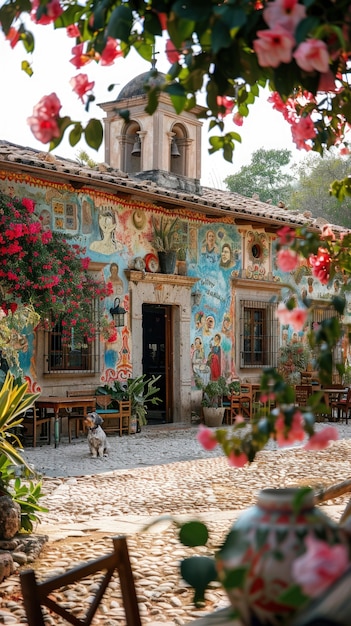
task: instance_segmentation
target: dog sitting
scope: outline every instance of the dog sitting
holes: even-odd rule
[[[88,414],[84,422],[88,429],[88,436],[87,436],[90,452],[93,458],[102,457],[108,455],[108,447],[106,434],[102,428],[103,420],[98,413],[94,412]]]

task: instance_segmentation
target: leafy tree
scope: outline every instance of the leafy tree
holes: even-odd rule
[[[335,153],[325,153],[322,159],[318,154],[309,153],[300,163],[296,165],[297,183],[289,201],[289,207],[301,210],[301,212],[310,211],[314,217],[323,217],[329,222],[350,228],[351,226],[351,199],[345,196],[342,201],[338,201],[330,192],[331,185],[335,179],[340,179],[347,176],[350,171],[351,163],[351,157],[339,157]]]
[[[291,152],[285,149],[278,150],[274,149],[268,150],[261,148],[252,153],[251,163],[242,167],[239,172],[228,176],[224,181],[229,190],[248,197],[253,197],[258,196],[260,200],[266,202],[270,200],[276,205],[280,201],[286,202],[290,195],[292,187],[293,178],[285,168],[290,164],[291,156]]]
[[[171,65],[165,77],[152,70],[144,85],[148,98],[146,111],[152,115],[157,108],[159,95],[163,92],[169,95],[176,113],[192,109],[201,94],[206,93],[206,104],[200,116],[210,120],[210,130],[216,128],[221,135],[210,135],[210,153],[221,150],[225,159],[231,162],[235,143],[241,136],[233,130],[225,132],[223,118],[230,113],[238,126],[249,113],[249,109],[259,95],[259,87],[267,86],[272,90],[271,102],[290,125],[295,143],[300,148],[322,152],[334,145],[340,145],[351,122],[350,55],[351,24],[348,0],[313,0],[285,5],[275,0],[271,2],[195,0],[189,3],[176,0],[150,0],[146,2],[104,0],[91,2],[76,0],[5,0],[0,7],[0,23],[11,48],[21,43],[28,54],[35,50],[34,36],[30,30],[28,15],[36,24],[53,25],[55,29],[65,29],[74,42],[72,63],[80,73],[69,81],[87,109],[94,98],[94,84],[85,72],[88,62],[110,65],[119,57],[127,57],[133,47],[144,60],[152,61],[156,38],[167,32],[166,54]],[[55,93],[43,97],[35,108],[29,122],[35,137],[52,148],[59,144],[64,133],[68,130],[70,145],[75,146],[83,136],[90,147],[98,149],[103,140],[103,127],[99,120],[90,119],[86,127],[66,115],[60,116],[61,102]],[[34,71],[26,58],[21,66],[30,76]],[[115,111],[127,119],[129,111]]]

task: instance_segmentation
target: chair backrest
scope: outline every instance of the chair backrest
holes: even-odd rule
[[[112,538],[114,551],[109,554],[88,562],[42,582],[37,581],[35,573],[32,569],[20,572],[20,579],[28,626],[45,626],[42,606],[46,606],[50,611],[64,618],[67,622],[76,626],[90,626],[97,609],[115,571],[119,572],[119,576],[127,626],[141,626],[141,622],[132,570],[125,536]],[[87,577],[100,572],[105,572],[101,579],[96,585],[96,589],[93,600],[89,602],[85,616],[79,618],[76,613],[76,606],[71,607],[74,614],[61,604],[55,600],[53,592],[65,586],[74,584]]]
[[[111,404],[112,400],[112,396],[108,394],[101,394],[96,395],[96,404],[103,409],[107,409],[107,407]]]
[[[295,388],[295,393],[296,403],[303,406],[306,405],[308,399],[312,394],[312,385],[296,385]]]
[[[122,417],[124,416],[127,417],[131,417],[131,400],[120,400],[119,403],[119,411]]]

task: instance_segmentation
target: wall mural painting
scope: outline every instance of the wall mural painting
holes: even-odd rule
[[[192,268],[190,262],[190,267],[200,279],[196,285],[196,290],[202,294],[199,304],[193,308],[192,328],[193,340],[191,347],[191,354],[193,381],[195,387],[197,376],[205,384],[211,380],[217,380],[221,375],[230,380],[233,376],[232,368],[234,344],[234,309],[232,305],[231,278],[240,274],[240,249],[241,241],[239,233],[222,225],[219,227],[211,225],[201,226],[197,231],[192,225],[189,230],[190,259],[197,258],[198,264]],[[197,253],[193,253],[195,232],[197,236]]]

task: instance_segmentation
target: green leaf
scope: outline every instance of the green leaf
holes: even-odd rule
[[[242,565],[225,571],[225,577],[223,583],[224,588],[228,590],[237,588],[242,589],[245,583],[247,574],[250,565]]]
[[[66,116],[62,118],[59,118],[57,121],[60,131],[60,136],[57,138],[52,139],[50,143],[50,150],[54,149],[55,148],[61,143],[65,130],[73,123],[70,117]]]
[[[192,34],[195,26],[195,22],[184,20],[179,18],[172,13],[167,23],[169,36],[174,44],[176,49],[180,49],[185,41],[192,38]]]
[[[101,121],[96,119],[91,119],[86,127],[84,132],[86,141],[89,146],[97,150],[98,150],[102,143],[103,139],[103,129]]]
[[[200,0],[178,0],[171,5],[174,13],[185,20],[197,22],[206,20],[210,18],[212,9],[211,3]]]
[[[124,5],[120,5],[114,9],[109,20],[107,31],[107,36],[115,39],[119,39],[127,43],[128,43],[133,23],[133,16],[132,12],[130,8]]]
[[[71,146],[74,146],[80,141],[82,133],[82,126],[80,123],[76,123],[70,132],[69,135],[69,141]]]
[[[214,25],[212,32],[211,42],[213,53],[216,54],[223,48],[228,48],[231,44],[231,38],[229,30],[227,26],[223,21],[217,20]]]
[[[205,601],[205,592],[210,582],[217,580],[217,573],[214,559],[209,557],[201,556],[193,556],[183,560],[180,567],[181,575],[185,581],[193,587],[195,591],[194,596],[194,603],[197,605]]]
[[[208,530],[206,525],[198,521],[192,521],[183,524],[180,530],[179,534],[179,538],[182,544],[188,546],[193,547],[202,545],[206,545],[208,538]]]
[[[22,61],[21,65],[21,69],[26,73],[29,75],[27,76],[31,76],[33,75],[33,71],[30,64],[26,61]]]
[[[145,106],[145,111],[150,115],[151,115],[156,111],[158,104],[158,95],[157,91],[153,89],[149,91],[148,96],[148,103],[146,107]]]

